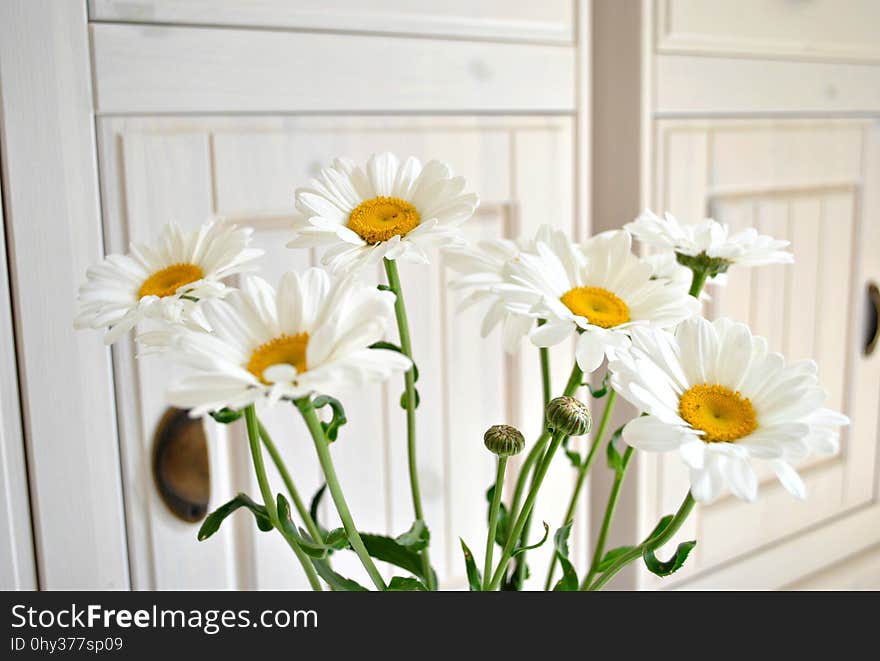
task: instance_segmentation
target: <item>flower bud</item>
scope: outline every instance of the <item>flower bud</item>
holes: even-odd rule
[[[489,428],[484,435],[484,442],[486,447],[492,452],[500,457],[508,457],[517,454],[523,450],[525,445],[525,440],[521,432],[514,427],[507,425],[496,425]]]
[[[546,426],[549,431],[561,433],[570,436],[576,436],[583,435],[589,432],[592,426],[592,418],[587,406],[578,400],[571,397],[564,396],[555,398],[548,403],[546,410]]]

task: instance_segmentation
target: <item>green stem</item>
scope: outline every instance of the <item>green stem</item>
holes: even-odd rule
[[[642,556],[645,550],[655,550],[668,542],[674,536],[693,509],[695,504],[692,494],[688,492],[678,510],[668,525],[657,534],[649,538],[631,550],[623,554],[586,589],[593,591],[600,590],[615,575],[628,564]]]
[[[604,556],[605,545],[619,495],[634,448],[628,445],[621,460],[621,469],[616,472],[614,482],[611,489],[602,524],[589,570],[581,585],[580,590],[586,590],[597,573],[599,564]]]
[[[329,450],[329,445],[314,408],[308,397],[295,401],[312,436],[325,479],[346,533],[350,545],[360,559],[375,585],[380,590],[384,591],[386,586],[382,577],[369,555],[357,530],[338,480]]]
[[[586,458],[581,464],[578,470],[577,480],[564,517],[562,525],[573,520],[579,497],[595,456],[597,450],[603,439],[615,405],[617,393],[612,389],[609,394],[600,424]],[[553,554],[545,584],[545,591],[550,589],[558,558],[556,554]]]
[[[543,398],[542,417],[543,415],[543,410],[549,402],[552,397],[550,371],[549,348],[545,347],[541,347],[539,351],[541,375],[542,377],[542,390]],[[539,319],[537,323],[539,327],[544,325],[547,322],[543,319]]]
[[[262,422],[258,420],[259,433],[266,448],[282,479],[293,502],[309,533],[316,542],[323,542],[322,537],[319,529],[301,498],[289,472],[281,456]]]
[[[698,298],[707,278],[708,272],[704,269],[696,268],[692,270],[692,281],[689,293],[692,297]]]
[[[550,437],[550,433],[545,430],[539,438],[526,460],[518,477],[511,509],[511,517],[516,516],[526,480],[532,464],[540,457],[544,457],[544,448]],[[582,384],[583,372],[575,362],[563,392],[563,396],[572,396]],[[513,581],[516,590],[521,590],[525,579],[526,564],[525,551],[517,559]],[[529,514],[524,525],[520,541],[520,545],[526,545],[531,525],[531,514]],[[531,487],[535,485],[535,475],[532,475]]]
[[[260,442],[259,422],[253,405],[249,405],[245,410],[246,428],[255,471],[264,504],[272,524],[283,536],[301,563],[311,586],[314,591],[321,591],[322,589],[315,570],[311,562],[295,540],[289,537],[284,531],[279,519],[274,497],[267,478]]]
[[[539,490],[555,453],[567,436],[561,433],[555,433],[552,438],[546,453],[540,465],[537,469],[533,481],[522,510],[517,517],[516,522],[507,540],[497,567],[488,590],[495,590],[499,585],[509,562],[515,546],[529,518]]]
[[[416,449],[416,399],[414,366],[404,373],[405,385],[407,436],[407,450],[410,485],[415,518],[424,522],[424,517],[419,482]],[[396,261],[385,259],[384,263],[390,290],[395,294],[394,306],[402,353],[412,360],[412,350],[407,315]],[[436,589],[427,546],[420,552],[424,576],[430,590]]]
[[[483,591],[488,590],[492,565],[492,559],[496,536],[498,515],[502,498],[502,493],[506,468],[508,457],[499,455],[497,463],[497,468],[494,492],[489,515],[489,528],[486,547],[484,569],[484,574]]]

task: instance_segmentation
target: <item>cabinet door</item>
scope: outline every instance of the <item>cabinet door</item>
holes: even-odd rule
[[[147,240],[170,218],[192,227],[214,213],[256,228],[256,243],[267,251],[262,274],[272,282],[284,272],[320,263],[315,251],[286,249],[294,190],[338,154],[361,160],[379,149],[449,161],[482,198],[480,210],[465,226],[472,239],[531,232],[544,221],[573,230],[572,125],[570,118],[336,117],[310,118],[272,117],[229,118],[189,117],[185,118],[105,118],[98,121],[105,224],[111,251],[123,250],[128,241]],[[444,587],[466,586],[458,536],[477,549],[485,536],[486,492],[493,475],[492,457],[482,445],[482,432],[501,421],[518,423],[531,438],[541,426],[536,351],[512,359],[503,354],[498,336],[479,339],[480,309],[456,313],[457,296],[445,286],[450,275],[436,254],[431,266],[401,266],[420,378],[421,403],[418,418],[419,468],[435,563]],[[125,464],[125,484],[134,585],[140,588],[297,588],[308,587],[289,550],[277,535],[257,534],[248,516],[234,516],[209,542],[196,542],[197,526],[176,521],[157,496],[149,466],[153,431],[164,410],[163,392],[174,371],[155,358],[134,360],[131,343],[119,345],[115,359]],[[344,394],[348,422],[332,449],[356,523],[364,531],[399,534],[409,527],[413,518],[407,478],[404,415],[399,405],[401,378]],[[239,491],[256,492],[241,423],[222,428],[209,422],[212,509]],[[292,407],[281,404],[265,420],[306,498],[321,484],[310,439]],[[568,469],[560,463],[556,492],[550,488],[538,516],[556,522],[568,491]],[[341,573],[367,581],[353,555],[333,561]],[[337,526],[328,508],[320,513],[325,526]],[[562,384],[567,360],[559,359],[556,380]],[[362,274],[368,280],[382,282],[379,271]],[[269,476],[280,487],[277,474]]]
[[[796,264],[749,269],[731,267],[727,286],[711,288],[710,317],[728,316],[747,323],[789,359],[816,358],[830,406],[849,414],[853,424],[843,431],[839,455],[808,460],[798,468],[808,487],[808,500],[800,503],[788,495],[769,472],[761,473],[760,498],[750,505],[729,496],[696,511],[683,535],[697,535],[699,542],[691,565],[670,583],[747,587],[778,587],[877,540],[877,526],[861,526],[837,537],[831,546],[814,533],[855,513],[875,512],[880,361],[865,354],[868,285],[878,277],[877,242],[878,126],[868,120],[669,120],[656,122],[656,177],[652,204],[690,222],[708,215],[730,224],[733,231],[751,226],[764,233],[791,241]],[[647,458],[642,464],[644,487],[641,525],[647,528],[664,513],[674,510],[687,488],[688,479],[677,457]],[[774,549],[787,544],[785,565],[776,564]],[[653,577],[643,576],[643,585],[655,585]]]

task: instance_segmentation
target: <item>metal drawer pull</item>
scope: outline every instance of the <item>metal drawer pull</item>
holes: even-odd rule
[[[185,410],[170,407],[165,413],[157,426],[153,442],[153,474],[155,484],[164,503],[177,518],[187,522],[197,522],[204,518],[207,512],[210,493],[210,474],[207,441],[201,420],[190,418]]]
[[[864,352],[864,356],[871,356],[874,352],[880,342],[880,290],[875,282],[870,282],[867,287],[868,304],[866,318],[865,328],[866,330]]]

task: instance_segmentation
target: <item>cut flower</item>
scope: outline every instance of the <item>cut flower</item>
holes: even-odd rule
[[[479,203],[477,195],[464,193],[466,182],[462,177],[454,176],[449,166],[438,161],[430,161],[424,166],[412,156],[401,163],[393,153],[373,154],[362,169],[349,159],[338,158],[332,166],[321,170],[318,178],[311,181],[310,186],[296,190],[296,208],[301,215],[295,222],[296,234],[287,246],[293,248],[326,246],[323,263],[334,271],[355,269],[379,262],[382,258],[428,264],[428,250],[435,247],[446,247],[464,243],[458,226],[472,216]]]
[[[838,450],[838,427],[848,424],[847,417],[822,407],[826,394],[819,384],[816,363],[808,360],[786,365],[782,355],[768,351],[766,339],[753,335],[748,327],[725,318],[712,322],[696,316],[680,324],[674,334],[657,329],[634,329],[630,349],[617,355],[610,363],[612,388],[646,414],[626,424],[622,439],[635,448],[648,451],[677,451],[690,470],[693,497],[700,502],[713,502],[727,486],[738,497],[751,502],[757,498],[758,482],[750,460],[768,460],[782,485],[795,496],[805,498],[805,486],[791,464],[813,453],[832,454]]]
[[[178,328],[172,334],[168,354],[191,368],[192,372],[171,389],[168,400],[174,405],[190,409],[193,416],[228,407],[236,410],[260,400],[272,404],[283,398],[295,399],[317,392],[333,395],[345,387],[388,378],[394,371],[406,371],[411,365],[410,360],[394,350],[368,348],[382,338],[392,318],[394,295],[354,281],[352,276],[333,280],[322,269],[309,269],[302,274],[288,273],[282,277],[277,293],[265,280],[252,276],[245,279],[242,290],[233,292],[224,300],[206,301],[203,310],[212,332]]]
[[[76,328],[106,328],[105,343],[111,344],[143,319],[151,319],[170,324],[200,324],[197,301],[225,296],[230,289],[221,281],[230,276],[255,269],[254,260],[263,254],[263,250],[248,248],[253,230],[212,220],[193,232],[185,232],[174,223],[164,226],[159,241],[154,245],[132,245],[128,255],[110,254],[100,263],[88,269],[87,280],[79,290],[79,311],[74,322]]]

